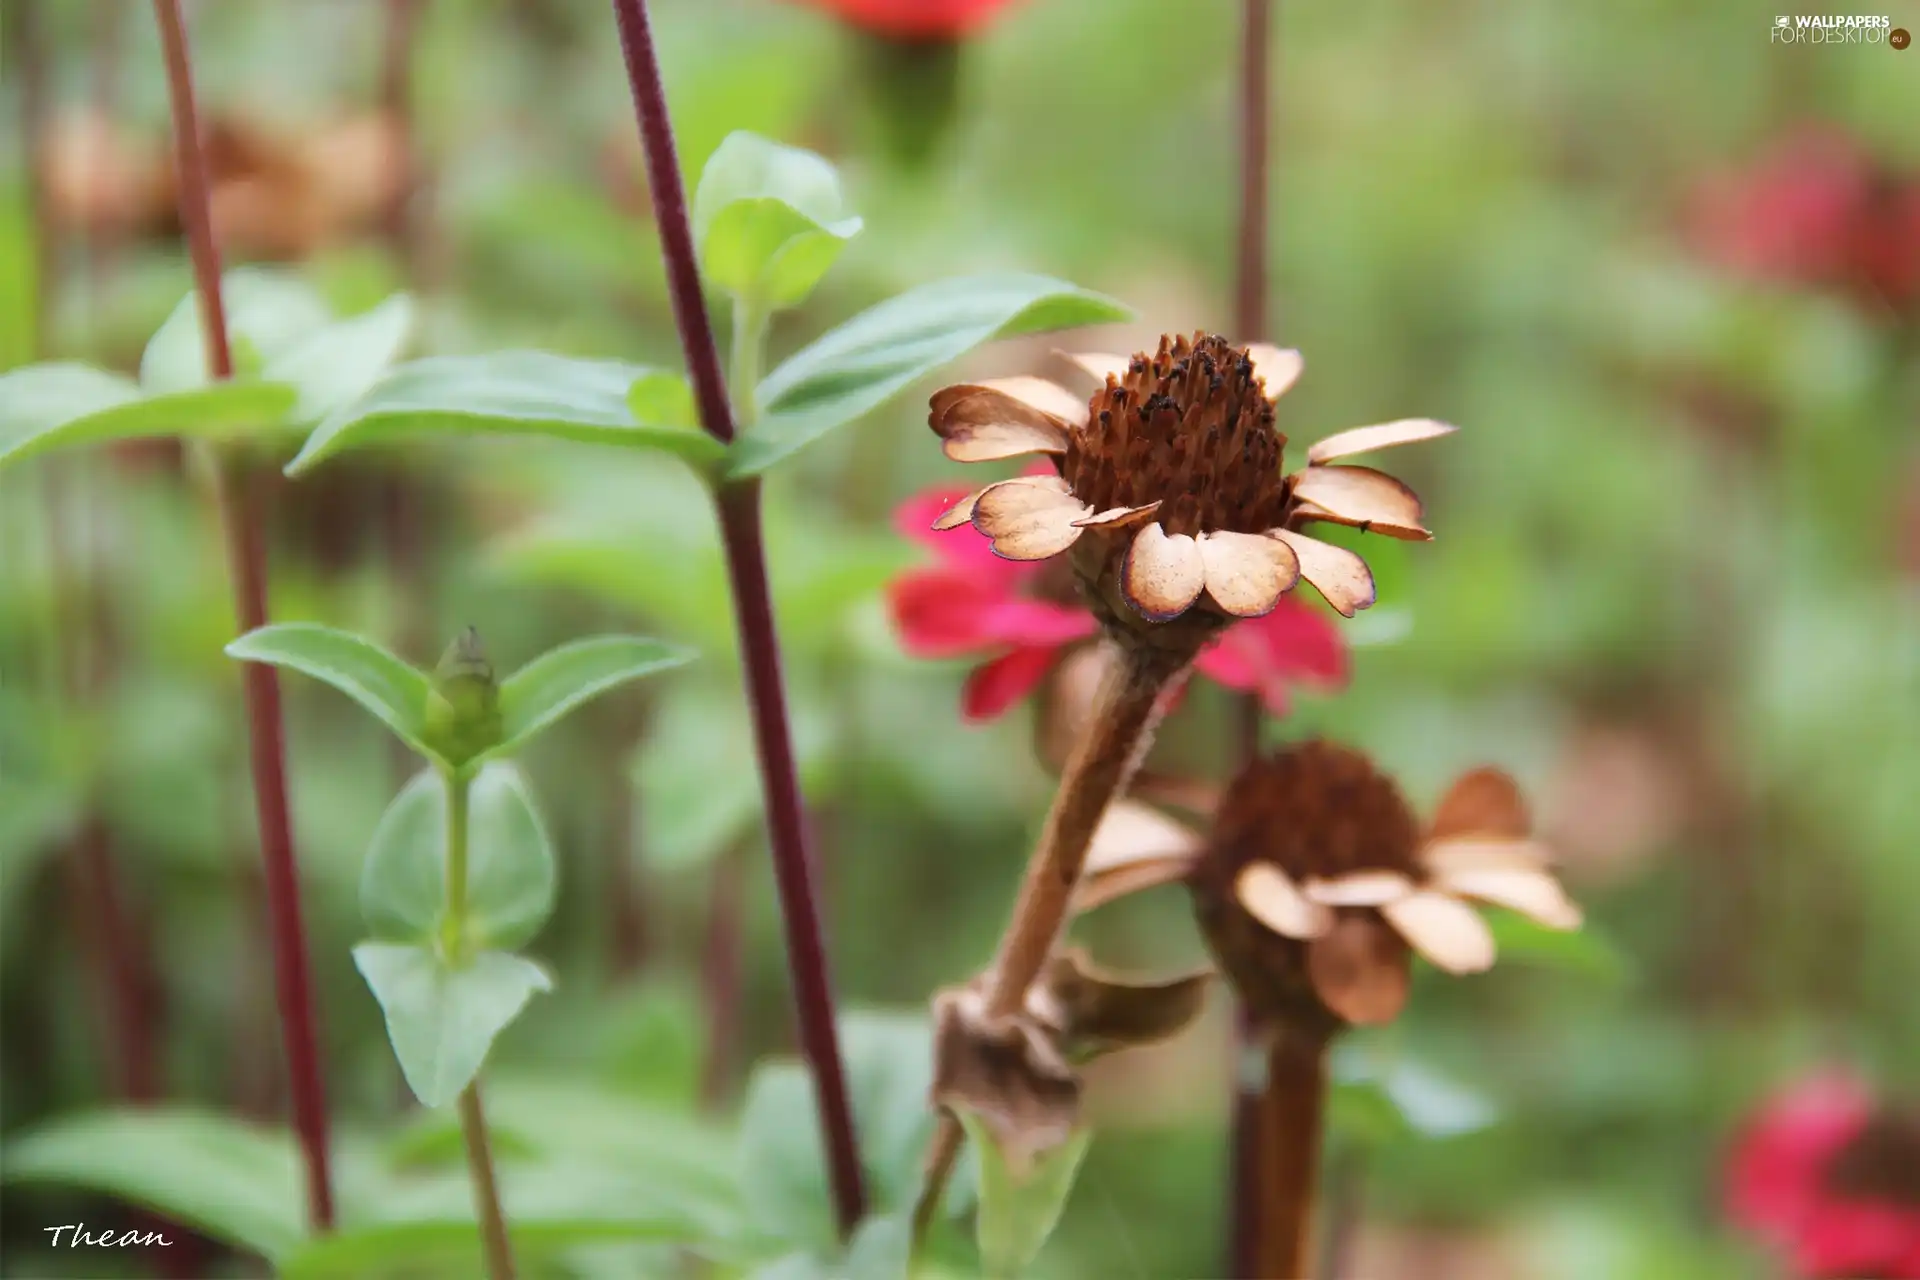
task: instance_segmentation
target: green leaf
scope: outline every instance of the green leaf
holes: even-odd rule
[[[581,1245],[612,1242],[706,1243],[729,1228],[708,1200],[661,1179],[639,1179],[613,1166],[548,1163],[522,1167],[503,1162],[499,1170],[501,1198],[517,1261],[529,1266]],[[313,1239],[281,1262],[277,1272],[285,1280],[426,1274],[476,1276],[484,1272],[470,1186],[463,1171],[417,1181],[397,1180],[331,1235]]]
[[[292,385],[299,396],[290,418],[297,423],[314,423],[365,395],[393,363],[411,336],[414,319],[412,300],[404,294],[397,294],[365,313],[327,326],[266,363],[261,372],[262,381]]]
[[[1370,1043],[1345,1044],[1333,1054],[1332,1124],[1335,1131],[1377,1147],[1413,1139],[1442,1140],[1485,1129],[1498,1120],[1497,1108],[1484,1095],[1414,1060],[1386,1056]]]
[[[1059,1146],[1036,1157],[1029,1168],[1016,1168],[1005,1159],[988,1128],[964,1108],[956,1112],[979,1158],[978,1205],[976,1239],[985,1273],[994,1277],[1016,1277],[1033,1261],[1060,1220],[1076,1176],[1093,1136],[1091,1130],[1081,1129]]]
[[[456,967],[446,964],[433,950],[420,946],[367,942],[354,947],[353,960],[384,1010],[390,1040],[409,1086],[424,1105],[437,1108],[453,1100],[478,1073],[495,1038],[514,1020],[534,994],[551,990],[551,980],[542,968],[527,959],[497,951],[481,951]]]
[[[932,1029],[925,1014],[861,1010],[847,1012],[838,1019],[851,1099],[856,1118],[859,1140],[873,1204],[881,1210],[910,1207],[919,1190],[922,1158],[935,1121],[927,1100],[932,1083]]]
[[[909,1275],[912,1244],[911,1215],[899,1213],[869,1217],[860,1225],[848,1249],[845,1272],[846,1280],[904,1280]]]
[[[656,640],[625,636],[602,636],[575,641],[550,650],[510,675],[499,688],[505,739],[485,755],[497,755],[512,751],[580,705],[619,685],[691,662],[695,656],[690,650]]]
[[[428,676],[367,639],[315,623],[283,623],[260,628],[231,642],[224,651],[231,657],[289,668],[318,679],[345,693],[383,722],[410,747],[429,759],[439,759],[425,741],[425,712],[429,687]]]
[[[692,219],[701,265],[709,282],[757,307],[786,308],[802,300],[831,266],[845,244],[862,228],[859,217],[843,217],[843,196],[834,166],[812,152],[779,144],[746,132],[735,132],[722,141],[704,168],[694,197]]]
[[[833,429],[861,417],[910,384],[986,341],[1023,334],[1125,320],[1131,313],[1111,299],[1047,277],[1009,273],[951,279],[922,286],[870,308],[790,357],[764,379],[756,395],[763,417],[732,446],[727,474],[736,478],[757,475]]]
[[[1503,962],[1516,962],[1565,971],[1609,985],[1619,985],[1631,978],[1633,967],[1629,958],[1590,923],[1577,930],[1552,930],[1512,911],[1488,910],[1485,914]]]
[[[108,374],[74,364],[34,365],[0,378],[0,466],[59,448],[145,438],[173,436],[214,440],[240,438],[282,425],[296,398],[291,387],[259,383],[229,382],[187,391],[140,397],[131,384]],[[73,416],[54,416],[67,408],[81,410]]]
[[[250,350],[254,360],[270,363],[327,325],[332,317],[316,290],[293,274],[269,268],[243,267],[224,274],[220,293],[228,332],[238,366],[243,364],[242,347]],[[140,371],[141,388],[150,395],[206,388],[212,381],[205,353],[205,343],[197,291],[184,296],[153,336],[143,354]],[[236,377],[245,381],[251,371],[236,367]]]
[[[551,915],[555,891],[555,860],[550,839],[524,776],[510,763],[498,761],[485,765],[468,785],[469,823],[467,926],[475,947],[515,950],[532,940]],[[439,935],[446,902],[446,782],[436,769],[418,773],[391,803],[375,831],[362,874],[359,899],[368,926],[378,940],[430,945]]]
[[[718,443],[691,425],[650,425],[636,422],[628,402],[629,390],[650,372],[641,366],[615,361],[578,359],[535,351],[508,351],[486,355],[434,357],[399,365],[359,400],[326,417],[286,469],[295,476],[344,449],[383,442],[413,432],[526,435],[667,451],[698,467],[716,465],[725,452]]]
[[[8,1136],[0,1177],[9,1183],[68,1187],[108,1195],[139,1205],[237,1246],[275,1260],[295,1249],[305,1235],[304,1204],[294,1144],[286,1134],[259,1129],[226,1116],[188,1108],[154,1108],[135,1111],[91,1113],[64,1117],[37,1129]]]
[[[697,410],[691,387],[685,377],[677,373],[656,370],[645,373],[634,381],[628,391],[628,408],[634,420],[643,426],[682,429],[698,426]]]
[[[739,1171],[746,1210],[753,1221],[775,1239],[812,1248],[832,1248],[835,1230],[825,1183],[824,1154],[812,1079],[800,1064],[784,1061],[760,1063],[751,1076],[740,1122]]]

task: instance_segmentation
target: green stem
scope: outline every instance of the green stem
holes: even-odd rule
[[[757,417],[756,391],[765,348],[768,319],[766,309],[746,299],[736,299],[734,305],[728,384],[737,429],[746,429]]]
[[[489,1280],[514,1280],[516,1269],[501,1201],[476,1077],[459,1095],[458,1109]],[[447,894],[443,923],[442,944],[450,963],[458,964],[467,951],[467,904],[470,778],[462,772],[450,771],[444,774],[447,798]]]

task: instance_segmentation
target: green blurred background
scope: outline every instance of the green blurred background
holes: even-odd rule
[[[1703,188],[1820,122],[1910,184],[1920,172],[1920,51],[1775,46],[1755,5],[1649,0],[1607,5],[1362,2],[1278,6],[1270,335],[1308,357],[1280,424],[1296,439],[1408,414],[1461,423],[1458,437],[1394,460],[1427,500],[1433,544],[1370,544],[1381,604],[1352,624],[1352,688],[1303,700],[1275,737],[1324,732],[1372,749],[1425,805],[1464,766],[1502,763],[1526,783],[1596,938],[1461,982],[1423,981],[1406,1017],[1364,1047],[1419,1082],[1422,1135],[1339,1110],[1329,1184],[1354,1277],[1746,1277],[1767,1266],[1720,1223],[1717,1180],[1732,1126],[1780,1081],[1832,1060],[1920,1089],[1920,785],[1920,298],[1733,269],[1698,215]],[[500,1043],[496,1069],[566,1100],[592,1085],[691,1112],[704,1086],[728,1113],[754,1057],[791,1050],[787,987],[718,557],[702,493],[674,462],[518,442],[429,441],[274,489],[274,613],[368,631],[424,663],[469,622],[507,667],[588,629],[637,629],[691,640],[701,667],[615,699],[543,742],[529,760],[564,861],[562,909],[534,948],[561,980]],[[192,477],[165,448],[63,458],[0,475],[0,1139],[52,1117],[142,1095],[277,1115],[281,1074],[271,1006],[222,559]],[[775,327],[775,355],[908,284],[985,267],[1037,270],[1115,295],[1140,314],[1107,348],[1231,321],[1238,6],[1228,0],[1026,0],[959,42],[950,127],[918,161],[900,156],[879,116],[926,104],[931,70],[881,99],[869,38],[799,3],[659,0],[655,19],[686,171],[736,128],[815,148],[840,165],[865,229],[812,300]],[[227,120],[265,211],[228,257],[292,260],[344,312],[409,287],[423,303],[418,354],[529,346],[679,365],[611,15],[595,0],[427,0],[418,10],[407,93],[419,186],[403,226],[384,219],[398,155],[378,119],[394,12],[376,0],[192,4],[202,108]],[[960,665],[908,660],[887,626],[883,584],[921,557],[887,522],[909,493],[965,478],[938,454],[914,393],[805,454],[769,487],[769,535],[839,990],[850,1005],[912,1010],[988,956],[1052,782],[1033,756],[1028,709],[979,728],[957,716]],[[132,0],[27,4],[9,0],[0,362],[60,354],[126,368],[189,285],[182,244],[163,218],[125,225],[167,124],[152,12]],[[1049,1276],[1215,1276],[1222,1266],[1229,1021],[1223,1006],[1181,1041],[1101,1065],[1093,1106],[1104,1127],[1044,1269]],[[290,752],[331,1101],[339,1123],[389,1131],[407,1109],[374,1003],[350,965],[359,857],[404,768],[377,729],[333,694],[289,681]],[[142,1275],[143,1260],[48,1252],[42,1226],[114,1215],[100,1200],[10,1189],[0,1259],[9,1276]],[[1145,968],[1201,955],[1185,902],[1168,890],[1088,922],[1102,959]],[[703,1087],[702,957],[729,928],[709,907],[740,895],[739,1049]],[[97,111],[94,125],[52,130],[59,242],[36,266],[23,108],[36,91],[51,117]],[[1201,689],[1163,736],[1156,763],[1217,777],[1229,761],[1230,699]],[[963,371],[1040,372],[1072,334],[985,349]],[[640,1255],[581,1254],[551,1262],[553,1275],[654,1275]],[[1791,215],[1763,188],[1732,201],[1757,219]],[[66,783],[98,763],[92,799]]]

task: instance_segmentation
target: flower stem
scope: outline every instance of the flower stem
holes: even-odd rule
[[[1283,1028],[1268,1051],[1265,1089],[1254,1112],[1260,1186],[1263,1190],[1261,1226],[1255,1237],[1258,1248],[1240,1275],[1256,1280],[1307,1280],[1312,1274],[1312,1232],[1316,1206],[1324,1104],[1327,1085],[1327,1041],[1322,1035],[1292,1032]]]
[[[843,1235],[850,1235],[865,1212],[865,1196],[806,844],[806,834],[768,579],[757,479],[724,483],[715,494],[763,786],[773,864],[787,943],[801,1047],[812,1071],[837,1221]],[[645,0],[612,0],[639,124],[656,222],[661,237],[671,299],[703,428],[718,441],[731,443],[736,426],[699,280],[686,201]]]
[[[1235,298],[1235,332],[1242,342],[1268,337],[1267,297],[1270,166],[1269,134],[1272,0],[1244,0],[1240,97],[1241,182]],[[1263,1214],[1265,1199],[1261,1185],[1260,1119],[1263,1097],[1238,1081],[1231,1111],[1228,1247],[1231,1275],[1252,1277],[1266,1246],[1264,1238],[1278,1229]],[[1243,763],[1259,755],[1264,709],[1257,691],[1244,694],[1236,710],[1237,753]],[[1242,1053],[1249,1051],[1249,1021],[1244,1009],[1236,1009],[1235,1037]]]
[[[334,1216],[327,1144],[327,1112],[318,1059],[314,1009],[287,792],[283,725],[276,668],[266,664],[242,663],[243,696],[249,723],[250,756],[271,931],[279,1012],[288,1065],[295,1125],[304,1157],[310,1219],[317,1230],[331,1230]],[[210,370],[215,379],[230,378],[234,369],[221,298],[219,257],[212,235],[207,175],[200,145],[186,35],[179,0],[154,0],[165,60],[177,151],[180,211],[188,242]],[[244,633],[267,623],[267,567],[254,490],[236,461],[216,458],[215,495],[228,556],[238,625]]]
[[[1144,755],[1164,704],[1162,695],[1185,670],[1192,656],[1132,643],[1107,677],[1093,722],[1068,761],[1022,883],[1010,921],[989,974],[985,1016],[995,1020],[1017,1012],[1064,929],[1072,900],[1098,822],[1113,798],[1122,791]],[[936,1212],[961,1144],[962,1130],[952,1114],[943,1114],[930,1146],[925,1177],[914,1220],[914,1239],[922,1240]]]
[[[500,1199],[477,1078],[459,1094],[458,1107],[476,1213],[480,1223],[488,1274],[491,1280],[512,1280],[516,1273],[512,1250]],[[461,963],[467,950],[467,894],[469,855],[470,780],[465,774],[450,770],[443,773],[447,803],[446,898],[442,926],[442,947],[449,963]]]
[[[513,1280],[516,1272],[510,1241],[501,1205],[478,1083],[476,1079],[461,1092],[457,1103],[477,1212],[480,1220],[484,1253],[490,1280]]]

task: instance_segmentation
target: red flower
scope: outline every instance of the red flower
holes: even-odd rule
[[[983,721],[997,717],[1036,688],[1068,648],[1094,638],[1098,624],[1075,596],[1061,560],[1015,561],[995,556],[987,539],[943,537],[930,531],[934,520],[970,490],[942,488],[915,495],[895,510],[896,528],[933,551],[939,563],[903,574],[889,588],[889,606],[906,651],[918,657],[947,658],[987,653],[995,655],[972,671],[963,690],[962,711],[968,720]],[[1347,679],[1347,655],[1340,632],[1322,612],[1288,594],[1267,615],[1234,623],[1198,660],[1196,670],[1228,689],[1258,692],[1271,712],[1285,714],[1288,688],[1297,683],[1335,688]]]
[[[1861,1083],[1832,1073],[1803,1082],[1766,1106],[1738,1141],[1730,1163],[1725,1205],[1730,1218],[1787,1253],[1797,1273],[1812,1280],[1839,1280],[1867,1276],[1893,1280],[1920,1280],[1920,1120],[1880,1112]]]
[[[1013,0],[803,0],[811,6],[827,11],[854,25],[881,35],[911,40],[952,39],[967,35],[985,24],[1000,10],[1009,6]]]
[[[1693,212],[1693,232],[1704,254],[1726,266],[1755,276],[1850,290],[1868,304],[1903,306],[1920,298],[1920,179],[1893,173],[1876,163],[1855,140],[1835,130],[1807,128],[1790,137],[1752,167],[1718,176],[1701,186]]]

